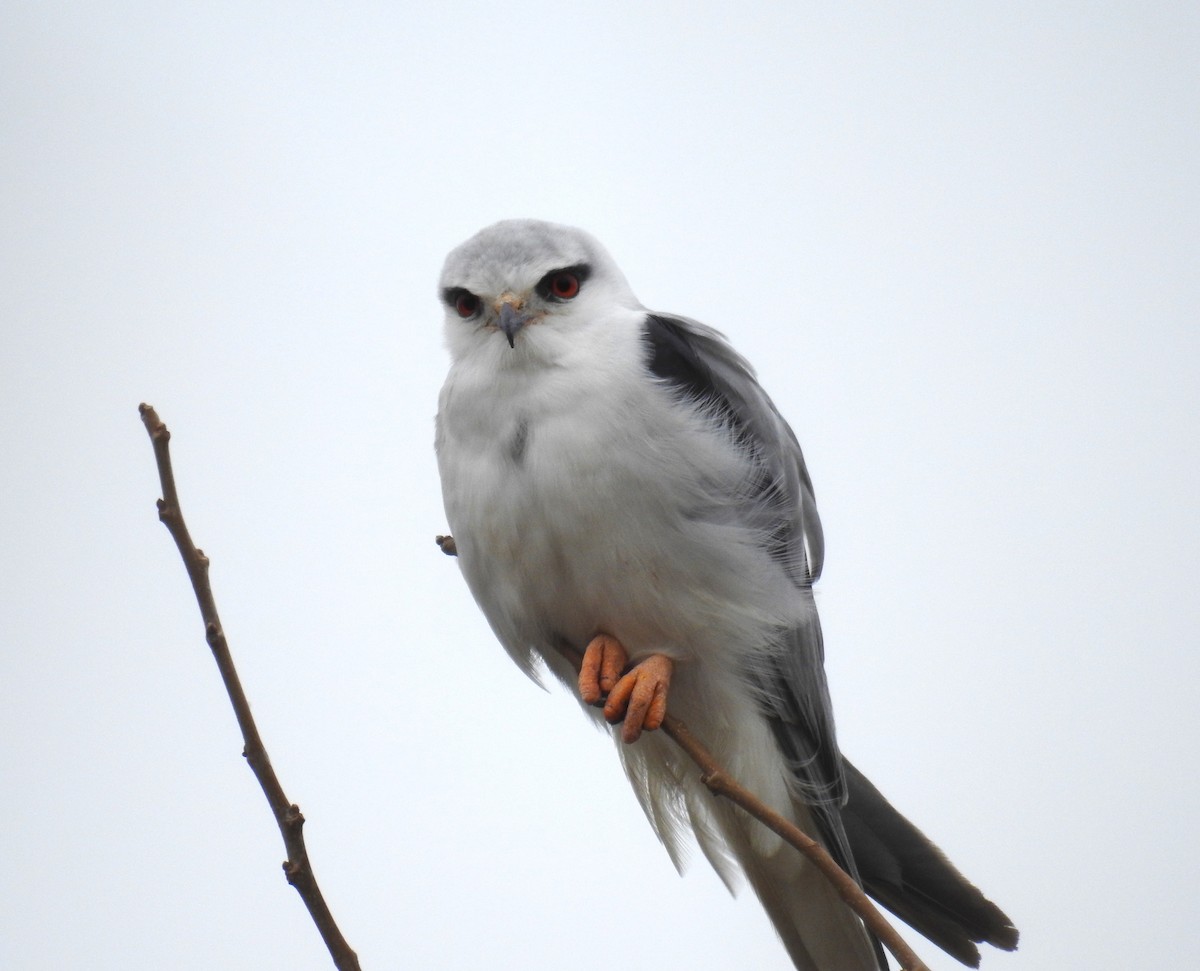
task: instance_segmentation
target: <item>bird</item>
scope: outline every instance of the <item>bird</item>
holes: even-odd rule
[[[735,806],[711,796],[681,752],[659,731],[668,710],[707,742],[728,773],[822,844],[867,893],[966,966],[979,966],[979,942],[1014,951],[1019,933],[1009,920],[839,752],[824,665],[824,645],[813,593],[824,559],[824,539],[811,479],[797,438],[757,380],[755,371],[720,332],[691,318],[649,310],[639,302],[616,262],[592,235],[573,227],[532,219],[509,219],[488,226],[448,253],[438,286],[451,365],[439,396],[435,442],[445,510],[464,581],[505,651],[534,682],[557,678],[575,694],[585,712],[614,737],[623,768],[650,824],[679,870],[692,838],[730,891],[748,881],[798,971],[887,971],[884,951],[812,863]],[[580,670],[564,655],[564,646],[584,652]]]

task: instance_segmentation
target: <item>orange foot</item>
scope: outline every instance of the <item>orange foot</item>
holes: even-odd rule
[[[657,730],[665,719],[668,693],[674,662],[664,655],[651,655],[621,676],[628,660],[626,651],[616,638],[600,633],[586,647],[579,677],[579,688],[582,699],[588,704],[597,704],[606,693],[604,716],[611,725],[623,721],[622,738],[627,744],[636,741],[644,730]]]

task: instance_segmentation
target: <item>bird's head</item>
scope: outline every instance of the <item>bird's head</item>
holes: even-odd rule
[[[528,353],[550,352],[559,339],[598,323],[612,310],[640,308],[615,262],[597,241],[581,230],[548,222],[524,220],[505,220],[486,228],[452,251],[446,259],[438,288],[445,308],[447,340],[455,358],[484,346]]]

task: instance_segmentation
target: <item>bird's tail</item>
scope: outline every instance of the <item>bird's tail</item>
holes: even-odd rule
[[[987,943],[1004,950],[1016,950],[1019,935],[1011,920],[960,873],[931,841],[897,811],[854,765],[843,759],[849,798],[840,815],[864,889],[882,905],[955,958],[971,967],[979,967],[980,955],[976,943]]]

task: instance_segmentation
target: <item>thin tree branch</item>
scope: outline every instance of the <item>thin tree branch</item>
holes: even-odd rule
[[[213,653],[244,739],[243,754],[266,796],[283,838],[288,857],[283,866],[286,879],[298,892],[307,908],[339,971],[359,971],[360,966],[356,955],[340,932],[318,886],[310,863],[302,833],[304,818],[298,806],[288,800],[271,764],[234,665],[216,607],[208,575],[209,558],[192,542],[181,511],[169,451],[170,433],[151,406],[144,403],[139,406],[139,412],[152,442],[163,495],[157,502],[159,516],[178,547],[197,599],[205,629],[205,637]]]
[[[811,860],[830,882],[846,904],[899,962],[903,971],[930,971],[927,967],[880,912],[852,877],[843,870],[827,851],[792,822],[771,808],[733,779],[721,766],[712,754],[681,720],[668,713],[660,729],[677,744],[701,770],[701,780],[715,795],[727,798],[757,819]],[[570,645],[560,645],[559,650],[578,672],[583,660],[583,653]],[[458,555],[452,536],[437,536],[436,542],[443,552],[452,556]]]

